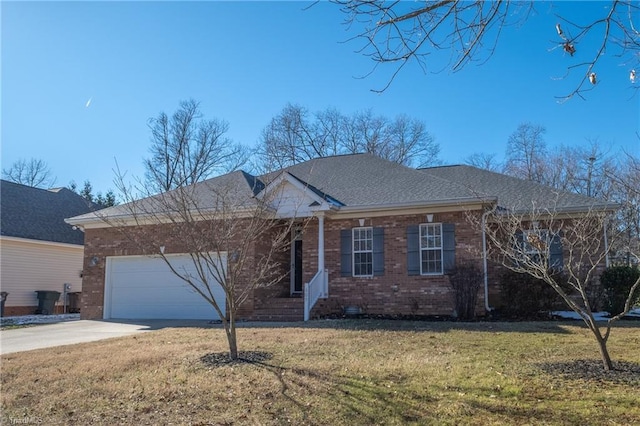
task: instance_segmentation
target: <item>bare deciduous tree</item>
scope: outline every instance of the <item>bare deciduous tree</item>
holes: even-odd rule
[[[545,179],[545,167],[547,150],[545,141],[543,136],[546,131],[544,127],[536,124],[528,123],[523,123],[518,126],[516,131],[510,136],[507,143],[505,171],[508,174],[523,179],[543,183]]]
[[[640,253],[640,159],[628,153],[622,158],[620,167],[614,171],[609,171],[606,178],[613,182],[615,189],[613,199],[622,206],[621,207],[616,218],[616,224],[622,235],[618,245],[615,248],[615,259],[617,263],[626,264],[627,266],[636,265],[640,263],[638,259],[634,254]]]
[[[479,153],[473,153],[464,159],[464,163],[478,168],[496,172],[500,172],[503,167],[498,161],[495,154]]]
[[[21,159],[15,162],[7,169],[3,169],[3,177],[7,180],[17,183],[29,186],[47,189],[52,187],[55,183],[56,179],[52,175],[51,171],[48,165],[41,159],[32,158],[28,160]]]
[[[602,148],[598,142],[593,140],[587,145],[568,147],[561,147],[549,155],[548,169],[551,171],[546,174],[552,175],[546,179],[546,183],[553,187],[592,197],[603,199],[612,199],[615,189],[612,181],[606,176],[615,175],[618,168],[615,160],[607,151]],[[556,181],[552,180],[553,172],[553,165],[557,165],[555,175],[559,176]]]
[[[601,206],[580,214],[567,215],[559,209],[541,209],[534,207],[521,213],[504,209],[496,209],[488,213],[486,233],[490,248],[489,253],[491,258],[504,267],[519,273],[527,274],[543,281],[554,289],[566,304],[579,315],[596,340],[605,371],[613,368],[607,345],[613,323],[628,313],[631,308],[632,296],[640,286],[640,278],[632,287],[626,302],[624,311],[608,319],[604,325],[596,320],[590,296],[591,289],[606,263],[606,259],[610,252],[611,243],[621,237],[619,230],[610,226],[609,221],[610,212],[606,206]],[[562,262],[557,256],[562,252]],[[476,226],[483,226],[476,220]],[[561,283],[560,278],[567,281]]]
[[[203,119],[199,103],[194,100],[182,101],[177,111],[170,117],[163,112],[148,121],[151,132],[151,157],[145,160],[146,183],[157,192],[166,191],[201,181],[214,175],[238,169],[247,161],[247,149],[241,145],[232,143],[225,135],[229,127],[227,122],[216,119]]]
[[[210,304],[221,320],[227,337],[231,359],[238,359],[236,324],[238,312],[256,289],[270,286],[280,281],[288,272],[288,266],[279,261],[290,242],[294,219],[277,218],[272,204],[277,201],[277,193],[256,195],[264,186],[240,170],[194,185],[183,186],[161,194],[140,198],[129,190],[119,177],[118,182],[126,203],[97,213],[102,220],[132,243],[140,253],[162,258],[175,275]],[[172,254],[187,254],[193,267],[188,270],[178,264]],[[223,291],[226,300],[215,299],[219,289]],[[305,221],[295,221],[296,226],[303,226]]]
[[[485,62],[490,58],[507,26],[526,23],[536,2],[435,0],[415,2],[388,2],[381,0],[333,0],[340,5],[345,17],[345,22],[356,34],[353,38],[364,43],[358,51],[371,58],[376,65],[390,63],[396,66],[385,87],[373,91],[380,92],[386,90],[403,68],[412,62],[416,62],[424,71],[459,70],[471,62]],[[638,14],[640,7],[637,2],[615,0],[607,3],[600,16],[587,22],[580,21],[581,16],[558,16],[557,38],[550,43],[574,61],[567,67],[567,72],[576,71],[577,80],[574,90],[561,98],[565,100],[591,89],[598,81],[593,69],[605,52],[622,57],[632,68],[638,65],[638,53],[640,49],[640,36],[638,30]],[[593,52],[587,59],[574,53],[579,50],[586,50],[586,42]],[[635,72],[631,72],[631,79],[635,80]]]
[[[333,108],[313,114],[302,106],[288,104],[263,130],[260,143],[259,152],[261,167],[267,170],[286,167],[310,159],[332,155],[367,152],[404,165],[422,167],[438,164],[439,146],[428,132],[423,121],[402,114],[392,119],[382,116],[376,116],[370,109],[348,116],[342,114]]]

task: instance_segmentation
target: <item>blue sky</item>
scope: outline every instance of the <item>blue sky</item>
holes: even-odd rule
[[[289,102],[302,105],[315,112],[332,106],[347,114],[369,108],[378,114],[391,116],[404,113],[422,120],[441,147],[441,158],[446,165],[460,163],[472,152],[504,154],[508,137],[520,123],[528,121],[546,126],[548,146],[588,144],[587,139],[596,139],[616,153],[622,149],[639,155],[640,93],[631,86],[628,77],[631,64],[610,53],[596,69],[600,82],[585,97],[558,104],[556,97],[571,92],[580,76],[578,72],[559,80],[574,61],[589,57],[596,46],[579,45],[577,57],[572,59],[554,46],[557,8],[539,1],[535,14],[523,25],[506,28],[493,55],[481,66],[471,64],[459,72],[424,73],[417,65],[408,65],[384,93],[378,94],[370,90],[385,86],[390,68],[383,68],[367,78],[358,78],[370,72],[374,63],[356,52],[361,42],[347,40],[353,35],[342,22],[344,18],[336,5],[283,2],[1,2],[2,33],[1,106],[2,168],[8,167],[19,158],[40,158],[48,163],[60,186],[89,179],[97,191],[113,188],[115,162],[130,175],[142,175],[142,159],[148,155],[149,141],[148,119],[163,111],[173,113],[181,100],[192,98],[200,101],[204,115],[229,121],[229,138],[254,146],[264,126]],[[578,21],[603,12],[607,2],[559,2],[560,11]]]

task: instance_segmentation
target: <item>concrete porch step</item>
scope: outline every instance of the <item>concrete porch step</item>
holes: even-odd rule
[[[255,314],[252,318],[253,321],[276,322],[296,322],[303,321],[304,317],[302,313],[298,315],[299,314],[286,314],[288,315],[280,314],[271,314],[261,313],[259,314]]]

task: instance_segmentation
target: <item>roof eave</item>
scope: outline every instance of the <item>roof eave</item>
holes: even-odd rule
[[[107,228],[117,226],[128,226],[171,223],[179,220],[169,214],[156,213],[136,214],[122,214],[99,216],[94,212],[91,217],[86,215],[63,219],[67,224],[78,227],[82,230],[90,228]],[[256,213],[257,206],[248,206],[250,207],[237,208],[234,212],[238,217],[246,217]],[[217,212],[214,210],[202,210],[197,213],[205,220],[205,216],[210,215],[214,217]]]
[[[547,208],[510,209],[506,208],[504,210],[504,214],[514,214],[518,215],[537,214],[542,214],[546,213],[553,214],[568,214],[566,215],[593,212],[613,212],[619,209],[622,205],[611,203],[606,203],[604,204],[599,204],[575,206],[558,207],[554,206]]]
[[[385,211],[402,210],[414,208],[443,207],[455,207],[477,205],[486,205],[495,204],[497,201],[497,197],[470,197],[466,198],[460,198],[441,200],[418,201],[372,205],[364,205],[344,206],[336,209],[337,212],[344,213],[358,212],[379,211]]]

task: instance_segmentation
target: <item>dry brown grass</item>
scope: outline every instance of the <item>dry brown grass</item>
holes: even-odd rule
[[[260,355],[254,363],[219,364],[215,353],[225,352],[226,341],[222,329],[174,328],[123,338],[2,356],[2,424],[26,420],[43,424],[100,425],[132,424],[251,425],[305,424],[315,425],[486,424],[640,424],[640,323],[624,323],[614,331],[610,346],[613,358],[629,371],[604,376],[575,374],[590,360],[598,362],[597,348],[588,331],[576,323],[446,323],[353,320],[312,322],[285,327],[244,327],[239,330],[240,350],[253,351]]]

